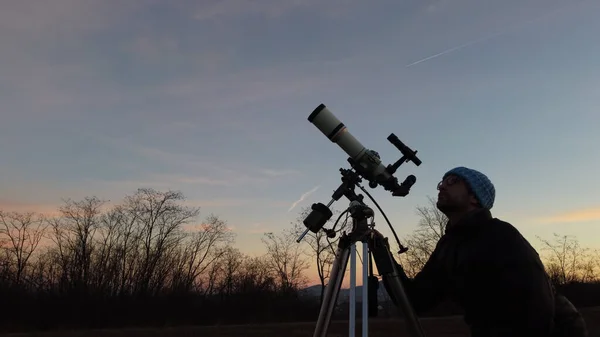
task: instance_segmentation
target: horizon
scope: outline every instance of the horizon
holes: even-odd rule
[[[54,213],[63,198],[81,199],[91,195],[117,203],[140,187],[180,191],[189,199],[186,204],[201,207],[201,219],[212,213],[225,220],[237,235],[234,245],[249,256],[263,253],[262,234],[289,228],[302,208],[317,202],[327,203],[340,182],[339,167],[348,168],[347,155],[307,121],[308,115],[323,102],[364,146],[378,152],[386,166],[402,156],[386,138],[391,132],[417,153],[423,164],[405,163],[395,174],[401,182],[410,173],[418,178],[408,197],[396,198],[381,189],[368,189],[386,213],[401,240],[419,224],[414,208],[427,205],[444,173],[455,166],[466,166],[484,172],[497,187],[493,215],[514,225],[535,248],[541,248],[537,236],[551,240],[553,233],[575,236],[583,247],[600,248],[600,201],[598,197],[600,162],[595,145],[600,143],[598,106],[600,102],[600,46],[590,43],[599,29],[600,3],[592,1],[541,0],[480,2],[474,0],[444,1],[369,2],[263,1],[249,3],[238,0],[169,3],[156,0],[126,2],[57,0],[52,2],[6,2],[0,5],[0,41],[5,48],[0,58],[1,144],[0,210]],[[387,236],[392,235],[379,212],[375,211],[378,229]],[[332,205],[337,210],[348,204],[343,198]]]

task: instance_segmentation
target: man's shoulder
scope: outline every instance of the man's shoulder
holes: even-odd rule
[[[503,255],[507,258],[511,256],[521,259],[525,256],[535,257],[537,260],[538,254],[529,242],[512,223],[496,218],[492,218],[488,224],[486,232],[486,236],[488,239],[489,248],[493,250],[501,249],[504,253]]]
[[[505,239],[510,238],[519,239],[523,237],[519,230],[511,223],[507,221],[495,217],[490,219],[488,224],[486,226],[490,233],[496,236],[499,236]]]

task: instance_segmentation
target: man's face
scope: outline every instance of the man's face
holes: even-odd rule
[[[473,194],[470,191],[466,182],[457,176],[453,175],[449,175],[437,185],[439,190],[437,204],[437,208],[445,214],[459,212],[467,211],[477,205],[477,201]]]

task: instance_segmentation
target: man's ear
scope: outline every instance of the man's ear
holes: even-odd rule
[[[475,205],[473,206],[481,207],[481,206],[479,202],[473,193],[469,193],[469,198],[470,204]]]

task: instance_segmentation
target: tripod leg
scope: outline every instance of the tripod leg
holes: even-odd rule
[[[368,305],[369,317],[378,317],[378,296],[379,282],[378,278],[374,275],[373,266],[373,261],[372,252],[369,251],[369,263],[368,290],[369,294],[368,295],[369,303]]]
[[[356,315],[356,245],[352,244],[350,248],[350,282],[349,305],[349,337],[355,337]]]
[[[378,232],[373,231],[374,234],[369,242],[376,266],[384,281],[384,284],[389,294],[395,301],[402,311],[407,322],[410,335],[414,337],[426,337],[418,318],[407,297],[399,275],[394,264],[393,258],[388,248],[387,240]]]
[[[350,252],[350,246],[341,243],[336,252],[336,257],[332,265],[330,279],[325,289],[320,311],[313,337],[326,337],[330,322],[334,310],[346,269]]]
[[[369,279],[368,275],[369,269],[369,262],[368,243],[364,241],[362,243],[363,252],[362,253],[363,258],[362,291],[362,337],[368,337],[368,303],[369,285],[368,283]]]

